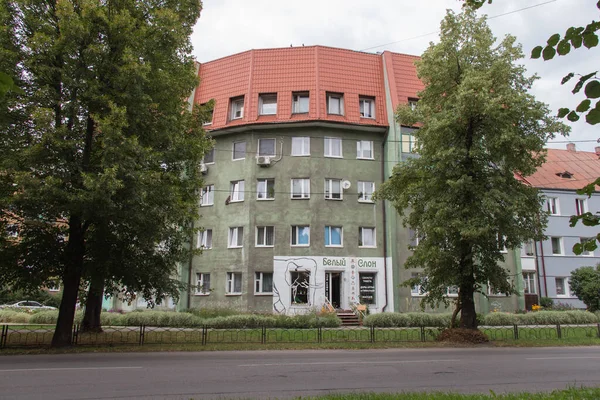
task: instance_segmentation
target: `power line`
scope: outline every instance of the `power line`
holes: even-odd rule
[[[410,40],[428,36],[439,33],[441,31],[437,30],[436,31],[423,34],[406,38],[396,41],[378,45],[366,48],[359,51],[366,51],[395,44]],[[558,1],[556,0],[550,0],[545,2],[525,7],[519,9],[504,13],[489,17],[486,17],[487,20],[493,19],[512,14],[533,8],[545,5],[551,3]]]

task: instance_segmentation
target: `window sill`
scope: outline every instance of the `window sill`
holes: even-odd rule
[[[271,292],[266,292],[262,293],[255,293],[255,296],[273,296],[273,293]]]
[[[209,293],[194,293],[194,296],[208,296],[211,294]]]
[[[272,248],[275,246],[273,245],[255,245],[256,248]]]
[[[212,247],[208,248],[210,247],[199,247],[196,249],[198,249],[202,251],[208,250],[212,250]]]
[[[292,115],[296,115],[300,114],[300,115],[304,114],[308,114],[310,112],[308,111],[300,111],[296,112],[292,112]]]
[[[212,204],[201,204],[200,207],[209,207],[214,205],[214,203],[210,203]]]
[[[231,118],[230,121],[234,121],[243,119],[243,115],[239,117],[237,117]]]
[[[329,198],[325,197],[325,200],[341,201],[344,199],[342,198]]]
[[[323,247],[328,248],[342,248],[345,246],[341,245],[326,245]]]
[[[240,296],[243,294],[241,293],[225,293],[225,296]]]
[[[376,118],[373,116],[362,116],[361,114],[360,118],[363,119],[375,120]]]
[[[272,198],[257,198],[257,201],[273,201],[276,199]]]
[[[359,203],[370,204],[374,204],[375,202],[371,200],[358,200]]]
[[[206,162],[202,163],[208,166],[210,165],[214,165],[215,164],[214,160],[213,162]]]
[[[229,201],[230,205],[232,203],[240,203],[244,201],[245,200],[231,200]]]
[[[266,157],[275,158],[276,156],[276,154],[259,154],[255,157],[258,159],[258,157]]]
[[[374,157],[356,157],[357,160],[375,160]]]
[[[324,157],[327,158],[334,158],[343,159],[343,155],[340,156],[330,155],[325,154]]]
[[[239,249],[243,248],[243,246],[228,246],[228,249]]]
[[[291,154],[292,157],[310,157],[310,154]]]
[[[308,200],[311,198],[309,197],[291,197],[292,200]]]
[[[306,248],[311,246],[308,244],[299,244],[297,245],[291,244],[290,247],[302,247]]]
[[[232,161],[236,161],[245,160],[245,156],[244,158],[232,159]]]
[[[266,113],[260,112],[259,115],[259,117],[264,116],[268,116],[277,115],[277,112],[270,113]]]
[[[357,246],[360,248],[377,248],[377,246]]]

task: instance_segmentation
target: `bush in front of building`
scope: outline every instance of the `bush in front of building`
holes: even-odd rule
[[[218,317],[223,317],[235,315],[250,314],[253,313],[245,312],[232,308],[224,307],[214,307],[212,308],[191,308],[184,310],[184,312],[192,314],[202,319],[206,319]]]
[[[381,313],[368,315],[363,321],[363,325],[367,326],[382,327],[418,327],[422,326],[431,327],[440,327],[449,326],[451,319],[451,314],[418,313],[397,313],[392,312],[388,313]]]
[[[518,317],[525,314],[516,314],[505,312],[493,312],[484,316],[482,325],[493,326],[498,326],[513,325],[518,323]]]
[[[5,310],[0,310],[0,323],[21,323],[25,324],[29,322],[31,318],[32,314],[25,312],[21,311]]]
[[[578,310],[569,310],[565,311],[540,311],[523,314],[516,314],[501,312],[496,312],[485,315],[483,325],[494,326],[503,326],[516,324],[519,325],[543,325],[566,324],[589,324],[599,322],[599,316],[592,313]]]

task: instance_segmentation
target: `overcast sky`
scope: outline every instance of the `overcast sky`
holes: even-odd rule
[[[204,8],[193,35],[194,54],[198,61],[204,62],[251,49],[271,48],[307,45],[322,45],[369,52],[388,50],[401,53],[420,55],[432,41],[438,41],[439,24],[447,9],[460,10],[461,4],[458,0],[209,0],[203,0]],[[588,50],[583,47],[566,56],[549,61],[532,60],[528,58],[532,48],[545,43],[549,36],[557,32],[563,34],[569,26],[584,26],[592,20],[600,17],[595,0],[494,0],[492,5],[485,5],[480,12],[490,16],[489,24],[496,37],[500,38],[512,33],[523,46],[526,57],[523,61],[529,73],[541,76],[532,90],[538,99],[547,103],[555,113],[560,107],[574,108],[584,97],[571,95],[572,85],[560,86],[560,79],[569,72],[588,73],[598,69],[599,48]],[[599,136],[599,128],[586,124],[583,119],[573,124],[569,138],[557,137],[554,141],[574,140],[580,150],[593,151]],[[556,143],[548,147],[565,148],[565,143]]]

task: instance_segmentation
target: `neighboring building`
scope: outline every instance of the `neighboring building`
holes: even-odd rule
[[[547,227],[545,231],[546,241],[524,244],[521,254],[521,259],[525,296],[528,310],[534,304],[538,304],[538,296],[549,297],[556,303],[566,304],[579,308],[585,308],[584,303],[576,298],[570,291],[569,282],[572,271],[583,266],[594,266],[600,262],[600,251],[575,256],[572,250],[574,245],[585,239],[595,237],[598,232],[598,227],[587,227],[580,222],[574,227],[570,227],[570,217],[587,212],[597,213],[600,209],[600,195],[597,191],[589,198],[585,195],[579,195],[575,192],[600,177],[600,147],[596,147],[596,152],[584,152],[576,150],[575,144],[569,143],[566,150],[548,149],[547,161],[532,175],[523,179],[524,183],[540,188],[545,198],[542,211],[549,214]]]
[[[213,119],[205,127],[216,142],[214,150],[207,154],[202,165],[205,182],[200,207],[201,218],[195,223],[203,229],[194,242],[205,251],[182,267],[181,276],[196,288],[193,292],[182,294],[178,309],[193,307],[223,307],[257,311],[296,313],[332,305],[346,310],[359,302],[368,305],[371,312],[419,310],[421,296],[418,291],[398,286],[415,272],[403,269],[413,237],[401,224],[396,211],[389,202],[372,202],[372,193],[392,172],[393,166],[413,155],[413,128],[398,126],[393,113],[399,105],[417,101],[417,93],[424,87],[417,77],[414,62],[418,57],[388,52],[372,54],[319,46],[252,50],[202,64],[199,69],[200,84],[195,93],[195,104],[204,104],[214,99]],[[502,309],[509,311],[524,308],[523,297],[481,296],[477,300],[478,310]],[[521,277],[520,260],[512,250],[507,255],[506,267],[513,276]],[[457,295],[449,288],[449,297]],[[517,288],[523,283],[517,278]]]

